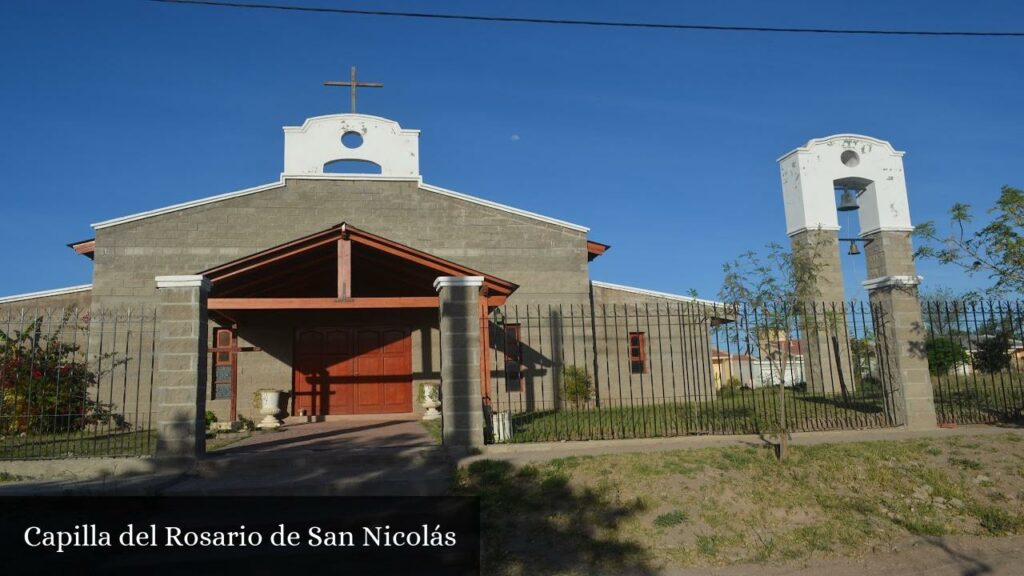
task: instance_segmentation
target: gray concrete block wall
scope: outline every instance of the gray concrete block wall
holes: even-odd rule
[[[521,285],[514,297],[517,301],[585,301],[589,290],[585,233],[420,189],[415,182],[290,179],[282,187],[97,230],[93,298],[93,306],[110,307],[155,300],[153,277],[164,274],[192,274],[328,228],[343,222],[409,246]]]
[[[878,338],[886,352],[883,370],[887,386],[892,390],[893,396],[891,404],[895,406],[894,424],[903,424],[912,429],[929,429],[938,426],[925,348],[927,335],[916,285],[889,285],[870,290],[869,296],[876,313]],[[910,232],[882,231],[868,236],[866,251],[869,279],[891,276],[915,276]]]
[[[725,315],[725,310],[701,301],[687,301],[594,286],[594,301],[597,313],[598,355],[606,359],[606,366],[598,366],[605,374],[604,383],[608,388],[600,391],[604,397],[611,400],[641,397],[654,402],[670,399],[681,401],[699,401],[713,394],[715,389],[714,374],[711,363],[712,347],[711,332],[715,319]],[[629,362],[628,337],[629,332],[644,332],[647,348],[645,373],[631,373]]]
[[[89,310],[91,303],[91,290],[85,290],[79,292],[50,296],[25,299],[7,303],[0,303],[0,329],[3,329],[3,325],[8,318],[12,320],[30,314],[58,313],[62,310],[76,309],[82,311]]]
[[[506,381],[504,362],[506,343],[502,341],[503,329],[492,322],[490,360],[492,401],[496,409],[525,412],[567,407],[562,387],[562,368],[571,365],[584,369],[591,378],[594,388],[591,406],[639,405],[675,400],[683,402],[704,400],[714,393],[715,385],[711,359],[712,347],[710,337],[713,319],[725,312],[702,302],[686,301],[595,286],[593,316],[590,303],[573,306],[507,307],[502,310],[505,324],[519,324],[522,343],[523,377],[520,383]],[[645,336],[645,369],[642,374],[630,371],[629,350],[629,332],[643,332]]]

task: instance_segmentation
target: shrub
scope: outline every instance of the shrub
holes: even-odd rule
[[[939,375],[944,374],[960,363],[966,362],[968,358],[967,353],[960,344],[946,338],[933,337],[926,340],[925,347],[929,366],[929,370],[932,375]]]
[[[239,414],[237,417],[239,424],[240,430],[252,431],[256,429],[256,426],[254,421],[248,418],[243,415]]]
[[[592,393],[592,382],[590,377],[585,369],[572,365],[563,367],[562,373],[562,386],[565,398],[577,406],[590,400]]]
[[[214,423],[218,422],[218,419],[215,413],[211,411],[206,411],[205,418],[205,424],[207,429],[211,428]]]
[[[1010,340],[1007,334],[1003,333],[992,337],[980,340],[975,342],[976,351],[974,357],[974,366],[983,372],[989,374],[993,374],[1010,368],[1011,360],[1009,352]]]
[[[89,398],[89,390],[103,374],[93,372],[79,354],[80,346],[62,341],[63,328],[67,326],[70,314],[61,320],[61,328],[47,335],[43,331],[43,318],[39,317],[22,330],[10,334],[0,331],[0,413],[5,417],[0,428],[3,433],[54,433],[80,430],[88,424],[113,422],[119,429],[128,426],[122,415],[113,413],[113,405]],[[114,354],[104,354],[100,361],[108,361],[109,370],[124,364],[126,360],[117,360]]]

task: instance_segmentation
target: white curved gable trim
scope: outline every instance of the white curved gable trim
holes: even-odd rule
[[[805,145],[798,147],[783,155],[776,160],[777,163],[798,152],[807,152],[819,145],[827,143],[831,141],[848,139],[857,140],[864,140],[880,146],[886,149],[890,154],[900,157],[904,156],[905,152],[896,150],[890,142],[873,137],[859,134],[845,133],[842,133],[809,140]]]
[[[653,297],[685,302],[691,302],[724,307],[725,303],[682,295],[656,291],[598,281],[590,281],[593,286],[601,288],[615,290]]]
[[[296,179],[323,180],[338,180],[413,181],[419,183],[419,189],[528,218],[582,232],[588,232],[589,228],[561,220],[549,217],[424,183],[421,177],[405,177],[370,175],[347,175],[330,174],[298,177],[292,176],[282,176],[279,181],[259,186],[200,199],[121,217],[91,224],[92,229],[102,229],[161,215],[257,193],[284,186],[287,180]]]
[[[0,297],[0,304],[4,304],[27,300],[70,294],[92,290],[92,284],[85,284],[76,286],[22,294],[4,297]]]

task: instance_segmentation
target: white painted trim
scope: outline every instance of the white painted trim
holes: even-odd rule
[[[813,231],[824,231],[837,232],[841,230],[841,226],[833,226],[819,225],[814,227],[804,226],[799,229],[792,232],[787,232],[787,237],[793,238],[792,237],[804,232]]]
[[[923,276],[913,275],[890,275],[866,280],[862,282],[862,286],[868,290],[880,288],[899,286],[915,286],[920,284],[924,280]]]
[[[208,197],[152,210],[125,216],[92,224],[92,228],[101,229],[160,215],[213,203],[229,199],[249,195],[285,185],[283,178],[277,182],[265,184],[255,187],[227,193]]]
[[[397,121],[379,116],[356,113],[337,113],[306,118],[304,122],[301,126],[283,126],[283,132],[300,133],[306,132],[312,124],[325,120],[334,119],[364,119],[393,125],[403,132],[413,134],[420,134],[420,129],[410,129],[402,128]]]
[[[158,289],[167,288],[199,287],[205,290],[209,290],[211,284],[209,279],[201,275],[168,275],[166,276],[156,276],[155,280]]]
[[[468,195],[451,190],[431,185],[425,183],[421,183],[420,188],[438,194],[463,200],[510,213],[582,232],[589,232],[589,228],[576,224],[542,215],[495,202]]]
[[[433,284],[435,290],[439,292],[441,288],[448,287],[477,287],[482,286],[485,278],[482,276],[441,276],[436,278]]]
[[[422,179],[420,176],[385,175],[381,174],[355,174],[335,173],[313,174],[294,174],[282,173],[281,178],[282,182],[287,179],[322,180],[336,180],[355,181],[359,180],[382,181],[413,182],[421,183]]]
[[[591,284],[596,287],[632,293],[642,295],[679,301],[700,303],[715,306],[725,307],[725,303],[687,296],[650,290],[610,283],[591,280]]]
[[[250,188],[204,198],[95,223],[90,226],[95,229],[101,229],[187,209],[254,194],[286,185],[286,180],[297,180],[386,181],[410,181],[419,183],[419,189],[477,204],[517,215],[582,232],[589,232],[589,228],[513,207],[424,183],[420,176],[410,177],[395,176],[331,174],[294,176],[282,174],[278,181]]]
[[[914,232],[915,228],[911,227],[877,227],[870,230],[861,232],[859,235],[861,238],[865,238],[870,235],[881,232],[906,232],[910,233]]]
[[[808,152],[815,146],[832,140],[843,139],[852,139],[865,140],[887,148],[893,155],[901,157],[905,155],[905,151],[897,151],[889,142],[865,135],[848,133],[842,133],[809,140],[804,146],[798,147],[779,157],[776,161],[777,163],[794,154],[800,152]]]
[[[15,295],[4,297],[0,297],[0,304],[4,304],[21,301],[76,293],[88,291],[92,289],[92,284],[80,285],[62,288]]]

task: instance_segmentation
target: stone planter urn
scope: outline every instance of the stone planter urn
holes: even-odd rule
[[[282,425],[276,417],[279,412],[279,406],[281,394],[280,390],[271,390],[259,390],[261,404],[260,413],[264,415],[264,419],[257,425],[260,429],[267,430],[276,429]]]
[[[442,417],[438,410],[441,404],[438,399],[438,389],[437,384],[430,383],[423,385],[423,401],[422,406],[426,409],[422,420],[435,420]]]

